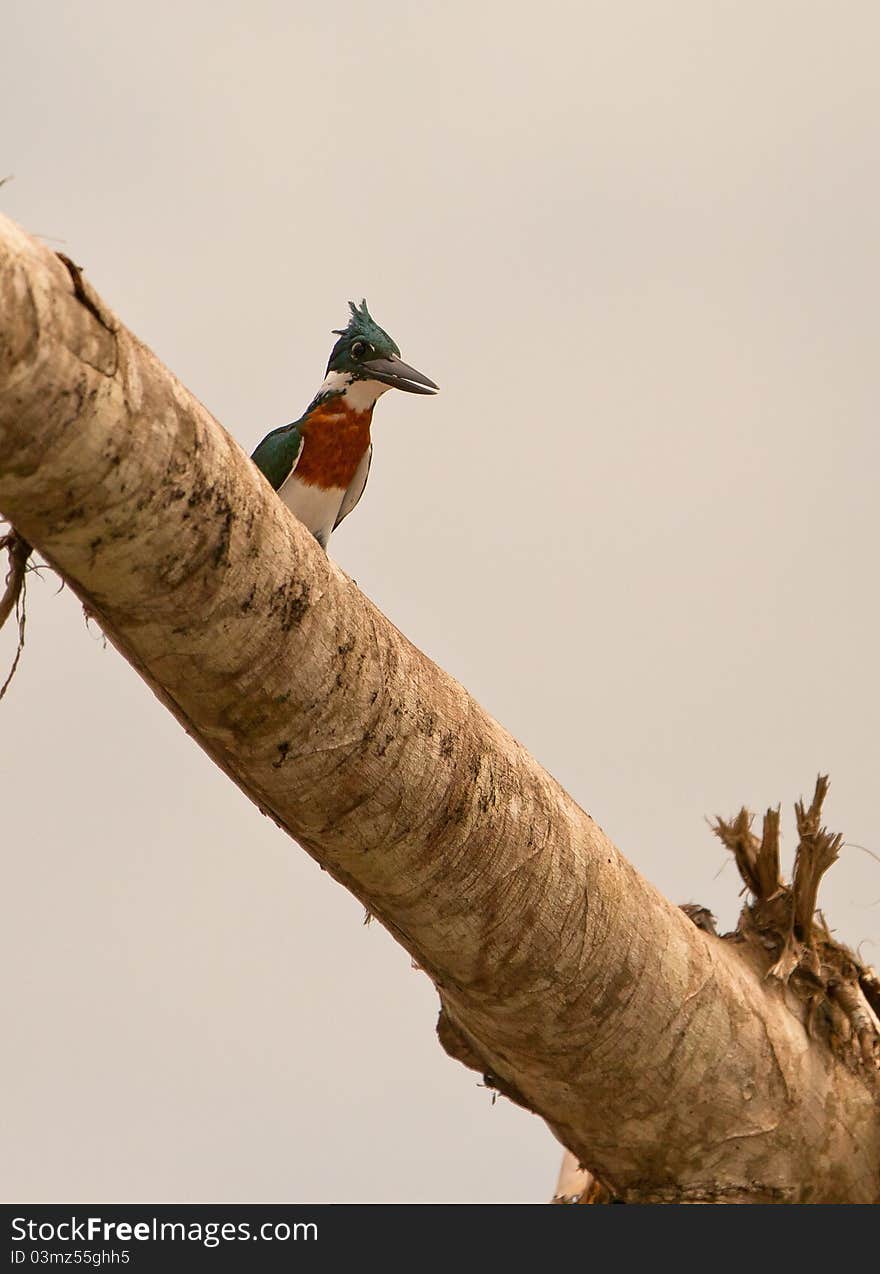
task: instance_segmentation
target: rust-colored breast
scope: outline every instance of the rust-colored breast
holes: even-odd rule
[[[372,410],[356,413],[337,398],[316,408],[299,427],[305,442],[295,470],[296,478],[303,482],[323,489],[348,487],[370,442],[370,429]]]

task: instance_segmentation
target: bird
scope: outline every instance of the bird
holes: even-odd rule
[[[333,347],[322,384],[301,418],[271,431],[258,445],[250,457],[283,501],[305,525],[326,552],[331,534],[360,501],[368,478],[372,455],[370,431],[374,403],[391,387],[417,394],[434,394],[439,388],[433,381],[401,360],[398,345],[371,317],[365,298],[359,306],[349,301],[351,315],[347,326],[332,333],[339,338]]]

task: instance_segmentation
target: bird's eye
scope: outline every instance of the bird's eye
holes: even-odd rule
[[[356,340],[351,347],[351,356],[357,359],[361,358],[368,350],[368,344],[362,340]]]

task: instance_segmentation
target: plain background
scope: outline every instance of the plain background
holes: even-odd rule
[[[830,770],[829,823],[878,851],[877,581],[880,10],[873,1],[703,0],[472,3],[36,3],[6,0],[0,56],[2,209],[81,263],[104,297],[249,450],[269,428],[298,416],[316,388],[349,297],[364,297],[410,361],[443,385],[435,400],[388,393],[376,409],[374,467],[363,503],[332,541],[332,554],[414,642],[458,677],[586,806],[635,864],[676,901],[700,900],[733,925],[739,884],[703,816],[783,801],[787,853],[793,850],[791,802]],[[4,1017],[1,1194],[7,1200],[543,1200],[552,1192],[561,1151],[539,1120],[492,1096],[434,1043],[436,996],[383,930],[218,774],[53,581],[31,578],[26,655],[1,709]],[[880,920],[880,864],[848,847],[819,897],[832,926],[874,961]],[[10,630],[0,640],[4,671],[14,651]]]

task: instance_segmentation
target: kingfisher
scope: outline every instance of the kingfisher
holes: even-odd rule
[[[367,481],[373,452],[370,431],[373,409],[378,398],[391,387],[419,394],[434,394],[439,386],[402,360],[397,344],[370,316],[365,299],[359,306],[349,301],[351,316],[346,328],[333,330],[338,339],[331,352],[323,382],[303,415],[294,422],[271,431],[257,446],[251,458],[287,506],[296,514],[326,551],[331,534],[359,502]]]

